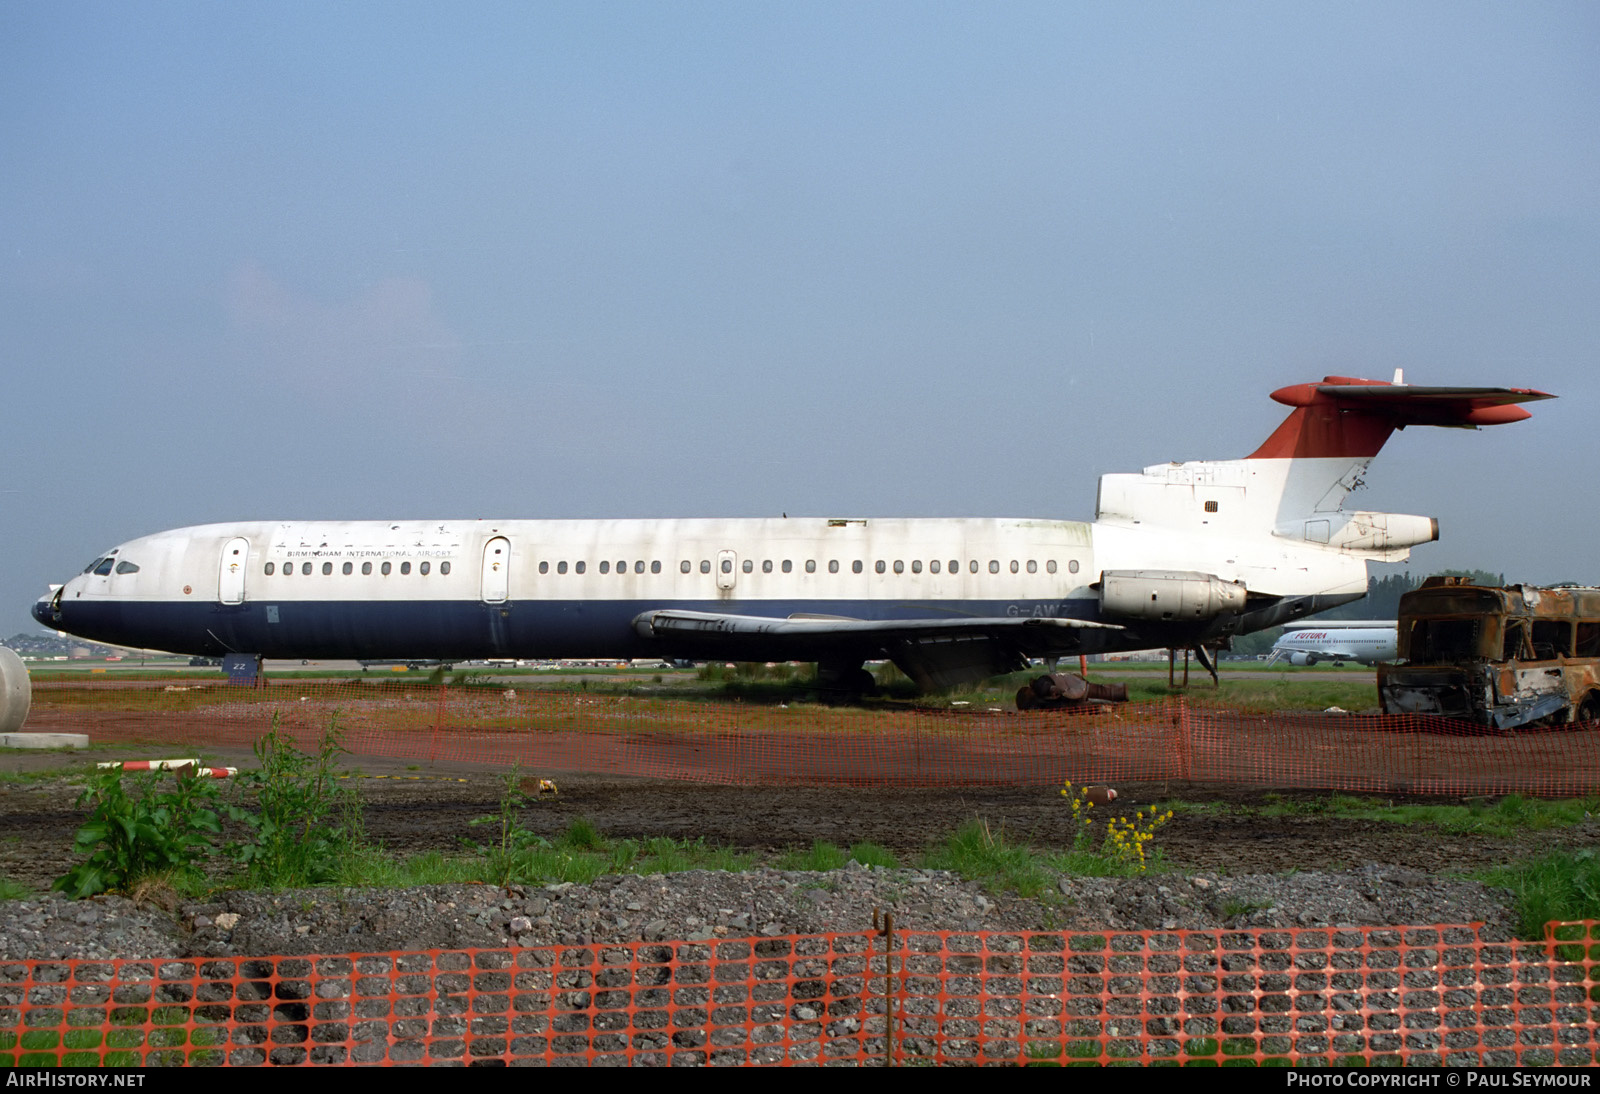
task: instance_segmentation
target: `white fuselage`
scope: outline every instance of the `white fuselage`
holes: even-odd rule
[[[676,608],[782,618],[815,615],[861,620],[1020,616],[1102,619],[1097,583],[1103,570],[1179,570],[1209,573],[1271,598],[1306,598],[1294,616],[1363,595],[1366,585],[1364,560],[1348,552],[1280,537],[1121,523],[989,518],[917,519],[762,518],[755,519],[271,522],[207,525],[164,532],[127,542],[59,590],[55,626],[92,638],[182,652],[369,657],[640,656],[675,652],[643,641],[629,624],[641,610]],[[1101,649],[1147,646],[1156,628],[1096,635]]]

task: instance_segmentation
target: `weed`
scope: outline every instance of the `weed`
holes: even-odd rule
[[[12,900],[25,899],[32,895],[27,886],[0,876],[0,900]]]
[[[1222,915],[1227,919],[1254,914],[1256,912],[1269,910],[1273,905],[1246,901],[1235,897],[1231,897],[1223,902],[1221,909]]]
[[[314,753],[303,752],[281,728],[275,716],[268,733],[253,746],[260,768],[240,776],[240,787],[255,792],[258,810],[255,814],[235,806],[229,815],[251,828],[253,839],[231,845],[229,850],[254,884],[270,887],[296,887],[328,881],[339,875],[342,861],[356,851],[359,832],[348,827],[360,811],[353,790],[337,788],[334,767],[337,757],[346,753],[335,714]]]
[[[51,887],[78,899],[109,890],[126,890],[149,875],[166,874],[177,877],[197,874],[194,863],[210,846],[221,825],[214,807],[219,797],[214,783],[206,779],[180,777],[170,791],[158,788],[159,776],[153,773],[134,778],[134,793],[126,791],[122,770],[113,768],[97,773],[77,803],[92,806],[89,821],[79,829],[74,840],[74,851],[89,857],[56,880]]]
[[[527,829],[522,823],[521,812],[531,799],[523,790],[524,780],[517,765],[513,765],[512,770],[502,777],[503,787],[497,815],[470,821],[471,826],[498,825],[498,836],[492,844],[474,844],[474,848],[484,859],[488,880],[496,884],[509,885],[518,880],[527,880],[530,860],[536,853],[549,847],[548,842]],[[591,823],[588,831],[598,837]]]
[[[1171,808],[1163,812],[1152,809],[1148,815],[1141,809],[1131,818],[1124,816],[1108,816],[1104,824],[1102,835],[1097,844],[1094,835],[1094,804],[1089,798],[1087,788],[1076,788],[1068,779],[1059,794],[1068,799],[1074,822],[1074,837],[1069,859],[1088,866],[1071,872],[1101,874],[1131,871],[1142,874],[1156,857],[1154,849],[1147,853],[1146,846],[1154,840],[1155,832],[1174,817]]]
[[[578,818],[571,822],[562,839],[563,844],[570,848],[594,851],[602,850],[605,846],[604,841],[594,823],[587,818]]]

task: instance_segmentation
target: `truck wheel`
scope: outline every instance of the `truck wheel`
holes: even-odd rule
[[[1600,721],[1600,692],[1590,692],[1583,700],[1577,709],[1575,720],[1579,722],[1595,722]]]

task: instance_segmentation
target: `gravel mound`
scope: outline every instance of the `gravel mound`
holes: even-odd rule
[[[604,877],[588,885],[560,884],[536,888],[452,885],[397,889],[315,889],[275,892],[226,892],[209,901],[164,908],[111,896],[76,902],[58,896],[0,903],[0,959],[288,955],[750,937],[867,930],[875,908],[892,912],[905,930],[1160,929],[1460,924],[1484,921],[1488,938],[1511,939],[1515,921],[1507,891],[1391,866],[1370,866],[1356,872],[1242,876],[1164,875],[1125,879],[1061,877],[1056,892],[1038,900],[985,892],[979,884],[944,871],[866,868],[853,863],[845,869],[824,873],[763,870]]]

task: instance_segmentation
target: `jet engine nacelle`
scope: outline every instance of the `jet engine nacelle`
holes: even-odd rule
[[[1364,511],[1346,513],[1332,513],[1281,524],[1274,530],[1277,535],[1346,550],[1386,553],[1407,551],[1413,546],[1437,540],[1439,536],[1438,519],[1422,516]]]
[[[1173,622],[1211,619],[1222,615],[1243,613],[1246,602],[1246,589],[1242,584],[1226,581],[1212,574],[1178,571],[1104,571],[1101,577],[1101,605],[1103,614],[1125,618]]]
[[[1289,654],[1287,659],[1291,665],[1298,666],[1311,666],[1317,664],[1319,660],[1316,655],[1303,651],[1296,651]]]
[[[0,646],[0,733],[10,733],[21,729],[27,717],[31,703],[31,685],[26,667],[14,651],[7,647]]]

